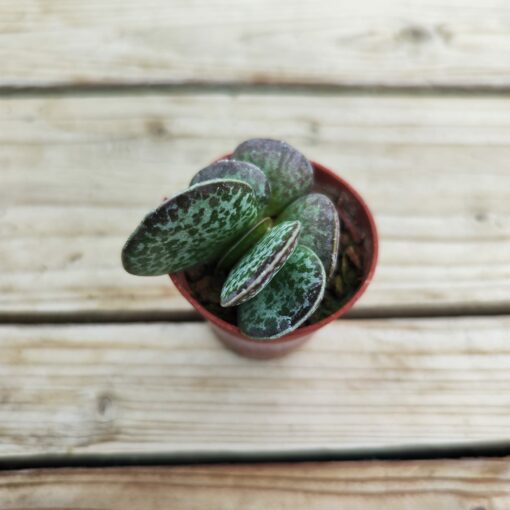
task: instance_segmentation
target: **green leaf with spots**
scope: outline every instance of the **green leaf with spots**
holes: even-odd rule
[[[221,272],[225,272],[231,269],[245,253],[261,239],[269,230],[272,227],[273,223],[272,219],[267,217],[263,219],[256,224],[243,236],[233,245],[229,249],[217,263],[217,271]]]
[[[338,253],[340,232],[340,223],[338,214],[334,204],[327,196],[319,193],[312,193],[299,198],[288,206],[280,215],[275,222],[278,223],[286,221],[297,220],[301,222],[302,228],[299,243],[312,249],[320,258],[324,266],[326,273],[328,279],[332,277],[336,269]]]
[[[251,139],[242,143],[237,147],[232,155],[233,159],[251,162],[261,169],[269,179],[271,190],[271,197],[265,212],[266,216],[272,216],[282,211],[285,206],[297,198],[310,191],[313,183],[313,168],[304,155],[285,142],[269,139]]]
[[[241,330],[245,335],[254,339],[265,340],[275,339],[289,333],[300,326],[317,308],[323,298],[326,284],[326,276],[324,268],[318,256],[306,246],[298,245],[283,267],[265,288],[252,299],[240,305],[238,309],[238,324]]]
[[[192,186],[187,190],[172,197],[146,216],[127,241],[122,250],[122,263],[127,272],[137,275],[151,276],[180,271],[199,263],[214,260],[240,235],[252,226],[258,215],[257,200],[250,186],[244,182],[226,179],[209,181]]]
[[[237,305],[252,298],[264,288],[277,273],[296,247],[300,229],[299,221],[282,223],[267,233],[236,265],[229,274],[224,284],[221,295],[221,305],[225,307]]]
[[[271,193],[270,185],[268,179],[262,171],[252,163],[230,159],[225,159],[216,162],[201,170],[192,178],[191,185],[214,179],[233,179],[245,182],[251,186],[260,204],[260,211],[262,212],[268,204]]]

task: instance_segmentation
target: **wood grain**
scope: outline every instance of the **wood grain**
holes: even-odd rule
[[[148,0],[144,1],[94,0],[83,2],[64,0],[3,0],[0,31],[3,35],[0,47],[0,84],[4,87],[102,84],[209,83],[285,83],[382,86],[461,86],[508,87],[510,83],[509,57],[510,53],[510,6],[506,0],[452,0],[445,2],[430,0],[361,0],[356,2],[332,0],[237,1],[221,0]]]
[[[234,509],[257,510],[262,509],[373,510],[506,510],[510,505],[510,459],[475,459],[439,461],[323,463],[197,466],[189,467],[166,467],[34,470],[4,473],[0,480],[0,502],[3,510],[55,509],[112,510],[146,509],[151,510],[197,510]]]
[[[339,321],[321,330],[305,348],[284,359],[262,362],[241,358],[220,346],[204,323],[103,325],[1,326],[2,356],[0,362],[0,456],[107,454],[182,455],[280,455],[299,452],[316,454],[432,446],[477,445],[483,443],[510,444],[509,388],[510,350],[510,317],[484,319],[387,320]]]
[[[381,313],[510,310],[510,111],[506,99],[493,98],[328,96],[154,94],[31,99],[5,99],[0,102],[0,235],[3,243],[0,252],[0,311],[1,315],[58,313],[181,313],[191,309],[164,278],[137,278],[124,273],[120,265],[120,247],[146,211],[158,204],[162,197],[183,189],[197,170],[248,137],[263,135],[287,139],[311,157],[335,169],[361,191],[376,214],[382,243],[379,268],[374,283],[356,309],[361,313]]]

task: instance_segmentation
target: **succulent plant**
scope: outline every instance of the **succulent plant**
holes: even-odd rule
[[[341,244],[339,210],[329,197],[317,191],[311,192],[314,182],[312,166],[305,156],[285,142],[266,139],[251,139],[240,144],[229,158],[218,161],[199,171],[193,178],[188,189],[170,198],[146,216],[128,239],[122,250],[122,264],[131,274],[148,276],[185,271],[197,298],[207,303],[210,310],[237,323],[242,333],[253,339],[271,340],[289,333],[314,317],[319,317],[343,297],[344,288],[352,289],[357,277],[355,271],[360,262],[356,248],[352,243],[345,246],[351,251],[338,255]]]

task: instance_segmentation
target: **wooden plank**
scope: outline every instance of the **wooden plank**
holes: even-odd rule
[[[113,510],[145,509],[150,510],[189,510],[234,509],[257,510],[261,509],[372,510],[506,510],[510,505],[510,459],[504,458],[427,461],[322,463],[201,466],[183,467],[152,467],[85,469],[43,469],[4,473],[0,480],[0,502],[4,510],[54,509]]]
[[[510,444],[509,340],[510,316],[488,319],[450,319],[338,321],[322,330],[305,348],[284,359],[263,362],[241,358],[220,346],[204,323],[100,325],[1,326],[0,456],[106,454],[151,454],[172,456],[229,455],[286,455],[290,453],[336,453],[377,448],[398,449],[429,446],[477,445],[483,443]]]
[[[302,149],[306,154],[338,171],[361,191],[376,214],[382,242],[380,263],[375,281],[357,308],[361,313],[379,313],[510,310],[510,110],[506,99],[415,97],[236,95],[176,95],[93,96],[72,98],[8,99],[0,100],[0,235],[3,244],[0,253],[0,310],[3,315],[13,314],[98,312],[119,313],[141,312],[178,313],[191,310],[165,278],[137,278],[124,273],[120,265],[120,249],[125,239],[147,210],[158,204],[161,198],[184,188],[195,171],[247,138],[261,135],[284,138]]]
[[[212,82],[281,83],[387,86],[464,86],[507,87],[510,83],[509,57],[510,53],[510,5],[504,0],[452,0],[448,2],[429,0],[362,0],[355,2],[331,0],[284,0],[275,4],[272,0],[243,1],[215,0],[149,0],[145,1],[93,0],[86,2],[70,2],[66,0],[4,0],[0,25],[0,32],[4,34],[0,48],[0,84],[5,87],[103,84]]]

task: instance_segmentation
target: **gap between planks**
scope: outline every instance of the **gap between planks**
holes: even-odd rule
[[[236,465],[272,463],[276,464],[306,462],[315,462],[412,461],[447,460],[490,458],[499,459],[510,456],[510,441],[507,442],[442,446],[383,448],[375,448],[368,450],[349,450],[333,452],[318,451],[312,452],[300,451],[280,453],[272,452],[228,452],[222,453],[200,452],[167,454],[169,453],[103,454],[79,454],[71,456],[67,454],[43,454],[20,456],[0,456],[0,472],[29,469],[96,468],[143,466],[191,466],[199,464],[215,466],[227,463]]]
[[[426,85],[410,86],[388,85],[367,85],[360,83],[346,84],[324,83],[320,84],[289,82],[262,83],[246,82],[191,82],[142,82],[128,83],[122,82],[105,84],[18,86],[0,86],[0,101],[4,98],[27,97],[43,97],[52,96],[59,97],[117,95],[149,94],[153,95],[204,94],[247,94],[333,96],[397,96],[401,95],[423,97],[500,97],[504,98],[510,96],[510,85]]]
[[[192,310],[186,311],[138,310],[128,311],[93,311],[25,312],[0,312],[0,325],[6,325],[25,324],[29,325],[74,324],[119,324],[165,322],[171,323],[194,322],[199,323],[205,321],[198,312]],[[496,317],[510,315],[510,305],[478,304],[458,306],[416,307],[400,308],[396,307],[352,309],[338,320],[359,320],[429,318],[492,317]]]

